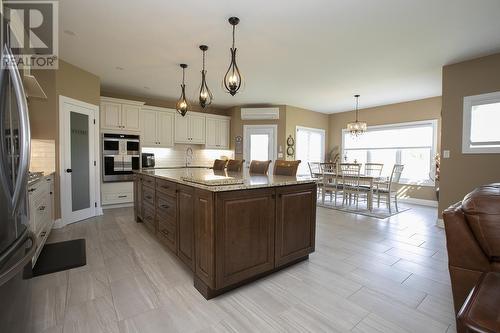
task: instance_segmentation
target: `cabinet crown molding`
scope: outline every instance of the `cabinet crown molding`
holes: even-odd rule
[[[129,100],[102,96],[100,98],[101,102],[110,102],[123,104],[136,105],[142,106],[145,105],[145,102]]]

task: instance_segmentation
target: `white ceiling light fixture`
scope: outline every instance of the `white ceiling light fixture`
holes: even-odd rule
[[[359,100],[360,94],[353,95],[355,96],[356,102],[356,109],[355,113],[356,115],[355,122],[348,123],[347,125],[347,129],[353,137],[357,137],[363,134],[367,131],[367,123],[358,120],[359,106]]]

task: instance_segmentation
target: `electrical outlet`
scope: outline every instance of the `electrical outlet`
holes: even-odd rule
[[[443,153],[443,158],[447,159],[450,158],[450,150],[444,150]]]

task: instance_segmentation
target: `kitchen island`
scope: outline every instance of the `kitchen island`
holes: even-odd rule
[[[306,259],[315,246],[316,206],[316,184],[313,179],[302,177],[249,175],[244,173],[229,173],[207,169],[155,169],[136,172],[134,184],[134,214],[137,222],[141,222],[168,248],[182,260],[194,273],[194,286],[207,299],[290,265]]]

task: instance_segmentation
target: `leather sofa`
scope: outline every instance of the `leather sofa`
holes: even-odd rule
[[[455,311],[459,311],[470,292],[478,282],[483,272],[500,272],[500,183],[480,187],[466,195],[462,202],[452,206],[443,212],[447,243],[449,266]]]

